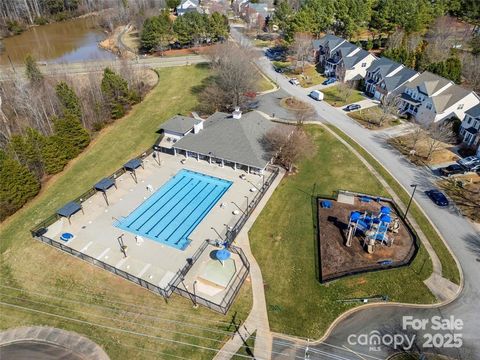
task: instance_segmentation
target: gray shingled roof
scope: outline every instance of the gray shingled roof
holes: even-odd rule
[[[323,37],[319,39],[313,41],[313,45],[316,50],[320,45],[325,46],[328,42],[330,46],[331,49],[345,41],[345,39],[336,36],[331,34],[328,34]]]
[[[163,124],[162,124],[160,128],[161,130],[185,134],[193,128],[195,124],[197,124],[202,121],[194,118],[179,115],[175,115],[175,116],[168,120]]]
[[[352,68],[367,57],[370,53],[362,49],[359,51],[351,56],[347,56],[343,57],[343,61],[347,69],[351,69]]]
[[[383,78],[385,77],[391,72],[402,65],[400,63],[396,62],[384,57],[380,58],[379,58],[372,62],[371,66],[369,67],[369,71],[372,72],[378,69],[378,72],[381,76]]]
[[[262,169],[267,165],[271,158],[261,143],[262,138],[268,131],[277,125],[264,118],[256,110],[242,115],[241,119],[235,119],[229,114],[221,112],[217,112],[204,121],[204,129],[196,134],[191,133],[176,142],[173,147],[177,149],[187,150],[205,155],[211,155],[214,157],[253,167]]]
[[[389,77],[384,78],[385,88],[387,92],[391,92],[393,91],[402,85],[414,76],[417,72],[409,68],[404,67],[394,75]]]
[[[451,106],[452,106],[468,95],[470,91],[461,87],[456,85],[452,85],[438,95],[433,97],[432,100],[433,103],[437,112],[440,113]]]
[[[477,105],[469,109],[466,113],[467,114],[474,118],[480,118],[480,104],[477,104]]]
[[[407,88],[423,88],[418,90],[420,90],[430,96],[445,86],[449,83],[453,83],[451,81],[446,79],[442,77],[429,72],[425,71],[416,78],[407,84]]]

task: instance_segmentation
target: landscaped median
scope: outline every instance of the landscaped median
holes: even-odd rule
[[[435,299],[423,282],[432,273],[432,264],[425,249],[421,246],[415,259],[410,266],[389,270],[362,274],[344,278],[322,285],[318,280],[317,240],[315,227],[316,216],[312,202],[316,194],[330,196],[338,189],[355,191],[389,197],[387,191],[363,163],[326,129],[317,125],[309,125],[305,128],[313,137],[318,146],[318,150],[314,157],[300,162],[297,173],[285,177],[256,221],[249,234],[253,254],[259,263],[265,283],[265,291],[271,331],[313,338],[321,337],[330,324],[345,311],[356,305],[345,301],[354,298],[388,296],[390,301],[413,303],[434,303]]]
[[[84,152],[69,164],[65,170],[48,181],[40,194],[22,209],[1,224],[0,233],[1,245],[0,272],[0,302],[15,305],[0,305],[0,329],[26,325],[47,325],[77,332],[90,338],[104,348],[112,359],[142,359],[180,357],[191,359],[212,359],[228,337],[228,331],[234,331],[233,316],[237,324],[246,317],[252,306],[252,301],[249,283],[245,284],[227,316],[223,316],[203,307],[193,310],[191,301],[176,295],[167,300],[125,280],[32,239],[29,230],[67,202],[89,189],[92,184],[120,167],[128,160],[150,147],[158,136],[157,131],[161,123],[176,114],[186,114],[197,106],[195,91],[210,74],[207,66],[189,66],[187,67],[163,68],[159,72],[159,83],[140,104],[136,105],[129,114],[103,130]],[[105,235],[98,233],[99,241]]]

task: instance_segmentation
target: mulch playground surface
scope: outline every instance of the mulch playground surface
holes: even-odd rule
[[[397,234],[388,231],[387,236],[394,239],[392,247],[378,243],[373,254],[369,254],[363,247],[362,235],[353,236],[351,248],[345,245],[347,237],[349,216],[352,211],[369,212],[378,214],[381,206],[387,206],[391,208],[391,218],[400,217],[391,203],[384,201],[378,202],[374,200],[367,202],[363,202],[356,196],[353,205],[331,200],[332,208],[321,208],[320,203],[323,199],[318,199],[318,213],[320,261],[321,282],[351,274],[385,268],[396,267],[409,262],[416,252],[415,237],[404,221],[400,220],[400,227]],[[386,260],[390,262],[387,266],[380,263]]]

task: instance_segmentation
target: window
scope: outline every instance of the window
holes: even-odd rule
[[[459,104],[457,108],[459,110],[463,109],[464,105],[465,104]]]
[[[366,67],[367,63],[363,63],[362,62],[361,67]]]

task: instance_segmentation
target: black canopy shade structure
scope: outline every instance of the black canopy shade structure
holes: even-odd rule
[[[83,209],[81,204],[77,202],[72,201],[63,206],[61,209],[57,210],[57,214],[60,216],[68,218],[69,223],[71,223],[70,219],[72,215],[76,213],[81,210],[83,214]]]
[[[143,168],[144,168],[143,161],[140,159],[137,158],[133,159],[124,164],[124,169],[130,173],[135,182],[136,184],[137,182],[136,169],[141,166]]]
[[[107,206],[109,206],[109,203],[106,191],[114,185],[116,189],[117,188],[115,180],[114,180],[110,178],[104,178],[98,182],[94,185],[94,189],[101,192],[106,202]]]

